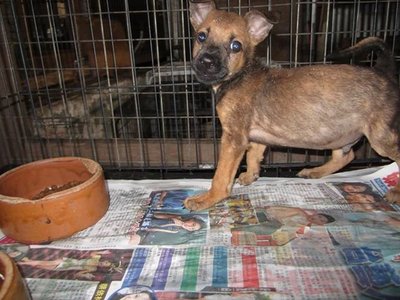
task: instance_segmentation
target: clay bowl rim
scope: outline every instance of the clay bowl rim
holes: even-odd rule
[[[4,252],[0,250],[0,263],[4,268],[4,275],[2,272],[1,274],[4,278],[2,284],[1,283],[0,296],[2,296],[7,295],[9,292],[13,282],[16,278],[18,275],[15,268],[14,267],[14,263],[12,259]]]
[[[45,164],[56,161],[62,161],[77,160],[81,161],[85,168],[93,175],[85,181],[77,185],[64,190],[52,193],[44,197],[35,200],[21,197],[16,197],[0,194],[0,201],[6,202],[19,203],[26,203],[50,201],[59,199],[66,195],[79,191],[86,187],[90,185],[100,177],[103,176],[103,171],[101,165],[97,162],[89,158],[69,156],[67,157],[59,157],[40,160],[35,161],[28,163],[22,165],[12,169],[0,175],[0,180],[8,176],[13,173],[17,172],[29,166],[34,165],[40,166],[41,164]],[[93,164],[93,169],[89,166]]]

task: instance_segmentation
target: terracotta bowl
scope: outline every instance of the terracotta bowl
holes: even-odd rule
[[[21,300],[30,299],[29,294],[20,274],[14,262],[9,256],[2,252],[0,252],[0,299],[5,300]]]
[[[64,157],[38,161],[20,166],[5,173],[0,176],[0,228],[5,235],[21,243],[31,244],[47,242],[67,237],[96,223],[107,211],[109,204],[109,197],[101,166],[97,163],[89,159],[73,157]]]

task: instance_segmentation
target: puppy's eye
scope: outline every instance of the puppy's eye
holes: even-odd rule
[[[232,51],[232,52],[236,53],[240,51],[241,51],[242,47],[242,44],[238,41],[232,41],[231,45],[230,43],[230,48]]]
[[[202,42],[206,41],[207,37],[207,34],[204,32],[199,32],[197,36],[197,40],[201,43],[204,43]]]

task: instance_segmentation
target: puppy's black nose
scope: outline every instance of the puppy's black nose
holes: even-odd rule
[[[207,53],[205,53],[199,60],[202,65],[204,65],[205,68],[211,68],[215,66],[215,58],[211,55]]]

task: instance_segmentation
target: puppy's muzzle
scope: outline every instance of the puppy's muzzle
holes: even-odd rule
[[[211,72],[216,69],[216,65],[217,63],[214,57],[211,55],[207,53],[206,53],[200,57],[199,62],[205,69],[210,71]]]
[[[193,64],[194,71],[198,80],[206,84],[214,84],[219,82],[223,80],[227,75],[228,71],[223,61],[218,53],[205,52],[198,55]]]

